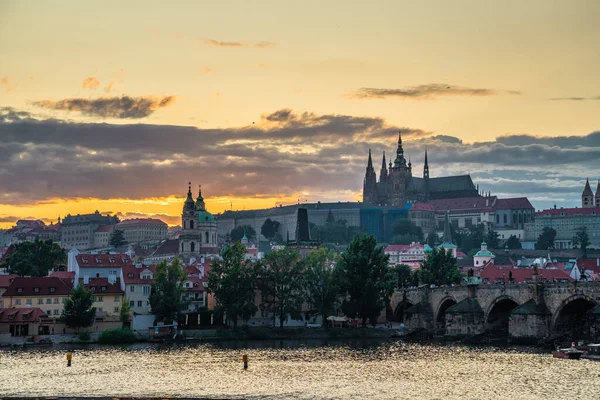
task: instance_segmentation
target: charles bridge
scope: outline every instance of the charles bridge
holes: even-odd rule
[[[454,336],[473,336],[486,333],[508,336],[513,341],[537,341],[568,336],[571,340],[579,338],[589,338],[598,339],[600,335],[600,282],[580,282],[558,283],[532,281],[528,283],[518,284],[470,284],[440,287],[423,287],[396,291],[392,296],[388,318],[404,322],[408,332],[423,331],[439,335]]]

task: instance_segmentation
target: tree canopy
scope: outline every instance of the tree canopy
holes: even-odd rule
[[[116,229],[111,236],[109,244],[113,247],[117,248],[126,245],[128,242],[124,239],[124,231]]]
[[[555,229],[547,227],[544,227],[541,234],[539,236],[535,245],[535,250],[546,250],[554,248],[554,242],[557,233]]]
[[[433,248],[434,247],[438,244],[440,243],[440,239],[438,235],[434,232],[430,232],[427,236],[427,237],[426,241],[429,246]]]
[[[489,229],[485,237],[485,241],[487,244],[488,248],[492,249],[496,249],[500,247],[500,238],[499,233],[491,229]]]
[[[208,274],[208,292],[214,294],[216,302],[215,311],[224,312],[228,320],[233,323],[233,328],[237,327],[238,318],[242,318],[245,322],[257,311],[257,307],[254,302],[256,285],[256,270],[255,265],[252,261],[244,259],[245,247],[239,243],[235,243],[227,248],[223,253],[221,260],[213,260],[211,266],[211,270]]]
[[[280,223],[278,221],[274,221],[269,218],[267,218],[261,227],[261,235],[270,240],[272,240],[276,234],[280,233],[279,232]]]
[[[24,242],[15,244],[12,252],[6,256],[5,260],[0,267],[6,268],[9,273],[21,276],[47,276],[50,270],[62,264],[66,261],[66,255],[63,249],[56,243],[51,240],[41,240],[36,238],[34,242]]]
[[[240,242],[244,235],[246,235],[246,238],[250,241],[254,241],[256,238],[256,231],[252,226],[248,225],[241,225],[232,229],[229,235],[231,242]]]
[[[263,301],[262,306],[265,310],[273,312],[275,316],[279,316],[279,322],[281,329],[288,317],[297,318],[300,314],[303,298],[303,266],[299,254],[295,249],[285,248],[268,253],[261,262],[259,274],[260,289]]]
[[[119,311],[119,317],[120,321],[124,324],[126,324],[130,323],[131,319],[131,307],[129,298],[124,298],[123,302]]]
[[[587,257],[587,248],[591,243],[587,232],[587,228],[584,226],[578,229],[575,235],[572,240],[573,246],[574,248],[578,248],[581,250],[583,258]]]
[[[429,285],[434,283],[436,286],[454,284],[461,282],[461,276],[457,261],[451,250],[446,251],[444,248],[434,248],[421,263],[421,269],[419,272],[421,283]]]
[[[342,309],[347,316],[354,317],[359,316],[362,320],[362,326],[365,327],[368,319],[374,326],[381,311],[385,306],[398,283],[397,276],[388,266],[389,256],[385,254],[383,246],[378,246],[374,236],[362,235],[356,235],[340,258],[340,267],[344,274],[343,288],[348,297],[342,305]]]
[[[79,330],[79,328],[91,326],[93,324],[96,312],[96,308],[92,306],[94,301],[93,293],[89,290],[87,290],[81,285],[77,285],[72,290],[71,294],[65,303],[61,317],[61,321],[65,323],[66,326]]]
[[[520,241],[515,235],[512,235],[507,239],[506,244],[505,244],[508,249],[521,249],[522,247],[522,245]]]
[[[395,221],[392,227],[392,233],[397,237],[412,238],[414,239],[410,241],[421,242],[424,240],[424,234],[421,228],[417,226],[411,221],[407,219],[400,219]],[[410,244],[411,242],[406,243],[396,243],[399,244]]]
[[[169,324],[178,320],[178,316],[185,307],[185,303],[182,299],[183,288],[183,284],[187,278],[179,258],[174,258],[169,265],[166,260],[161,261],[157,266],[154,276],[155,280],[151,287],[151,292],[149,298],[151,308],[157,322],[163,322]]]
[[[413,285],[414,280],[412,270],[408,265],[403,264],[399,264],[395,266],[395,271],[397,275],[398,281],[397,288],[407,288]]]
[[[356,226],[349,226],[346,220],[342,219],[336,220],[330,210],[329,212],[324,225],[317,225],[310,223],[311,238],[324,243],[347,244],[354,236],[360,232],[360,228]]]
[[[322,315],[324,322],[328,316],[334,314],[338,303],[340,291],[340,286],[339,267],[331,265],[335,258],[335,253],[331,250],[320,248],[311,251],[303,261],[306,267],[304,274],[304,288],[307,302],[316,315]]]

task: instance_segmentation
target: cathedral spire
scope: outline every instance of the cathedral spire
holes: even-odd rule
[[[192,196],[191,187],[191,182],[188,182],[188,191],[186,199],[184,205],[184,210],[187,209],[194,209],[195,203]]]
[[[372,162],[371,149],[369,149],[368,165],[367,166],[368,170],[370,168],[373,168]]]
[[[387,182],[388,174],[388,172],[386,163],[385,150],[383,153],[382,164],[380,172],[380,182]],[[600,191],[599,194],[600,196]]]
[[[404,153],[402,145],[401,131],[399,131],[398,143],[396,159],[394,161],[394,167],[406,166],[406,161],[404,158]]]
[[[388,167],[386,167],[386,162],[385,151],[383,151],[382,166],[382,170],[384,170]],[[599,180],[599,184],[600,186],[600,182]]]
[[[425,149],[425,156],[424,167],[423,178],[425,179],[429,179],[429,169],[428,162],[427,149]]]

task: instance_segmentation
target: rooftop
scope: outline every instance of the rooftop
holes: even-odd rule
[[[42,317],[46,317],[46,314],[39,308],[0,308],[0,322],[5,323],[28,322],[35,321]]]
[[[71,294],[72,288],[71,284],[64,280],[56,277],[19,277],[14,279],[3,296],[43,296],[54,295],[67,296]]]
[[[122,267],[126,265],[132,265],[133,263],[129,255],[125,254],[79,254],[75,257],[80,268],[87,268],[102,267],[113,268]]]
[[[120,287],[119,283],[109,283],[108,278],[89,278],[89,283],[84,285],[85,289],[93,291],[95,293],[118,294],[122,294],[123,292]],[[84,279],[79,279],[79,284],[83,283]]]
[[[583,208],[579,208],[555,208],[551,209],[543,210],[535,214],[538,217],[558,216],[581,215],[600,215],[600,207]]]
[[[133,219],[127,219],[122,221],[117,224],[118,227],[132,225],[140,224],[149,225],[147,224],[154,225],[158,225],[165,226],[166,228],[167,224],[166,223],[159,219],[151,218],[135,218]]]

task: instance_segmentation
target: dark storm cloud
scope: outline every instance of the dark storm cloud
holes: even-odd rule
[[[517,95],[522,93],[518,91],[502,91],[493,89],[481,88],[475,88],[463,87],[446,84],[434,84],[436,83],[407,87],[399,89],[379,88],[373,88],[363,87],[347,95],[349,98],[364,99],[381,99],[391,97],[426,99],[434,99],[441,96],[491,96],[501,94],[510,94]]]
[[[107,118],[130,119],[137,119],[146,117],[150,115],[160,108],[166,107],[174,102],[175,96],[168,96],[157,98],[150,96],[137,97],[123,96],[121,97],[103,97],[94,99],[76,98],[65,99],[56,101],[52,100],[44,100],[33,102],[34,106],[50,109],[70,111],[76,111],[86,115]]]
[[[501,136],[496,141],[467,143],[453,136],[439,135],[413,128],[400,128],[387,124],[383,119],[332,114],[297,113],[286,108],[262,116],[257,124],[237,129],[202,129],[191,127],[136,124],[122,125],[83,123],[35,119],[30,114],[11,109],[0,110],[0,183],[4,193],[0,203],[9,204],[32,203],[54,198],[147,198],[186,194],[188,181],[202,183],[207,196],[287,196],[304,190],[314,193],[361,191],[369,147],[372,151],[377,172],[381,164],[381,153],[386,150],[388,162],[395,157],[398,130],[402,129],[405,156],[413,162],[413,175],[421,176],[424,151],[428,150],[431,176],[471,173],[482,189],[510,196],[534,195],[540,198],[560,196],[578,198],[584,177],[578,175],[583,171],[600,171],[600,131],[579,137],[567,136],[549,138],[526,135]]]

